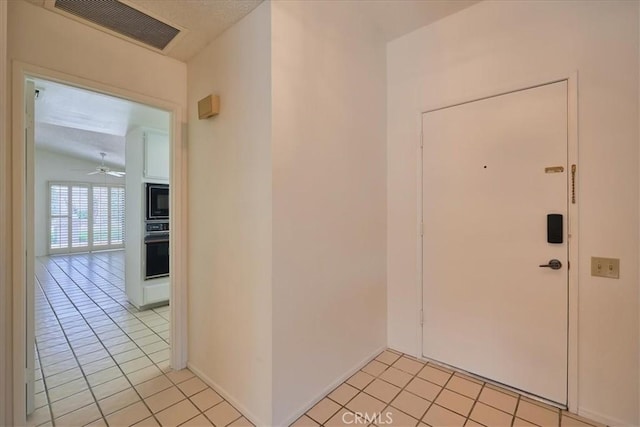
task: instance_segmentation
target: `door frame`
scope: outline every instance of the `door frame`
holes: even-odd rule
[[[10,151],[9,145],[8,116],[9,103],[8,88],[8,36],[8,2],[0,2],[0,264],[3,268],[0,274],[0,373],[0,425],[11,425],[13,419],[12,412],[12,373],[10,364],[11,360],[11,349],[10,345],[11,339],[10,319],[11,311],[10,268],[4,268],[9,266],[11,258],[10,227],[10,213],[11,209],[9,193],[10,189],[7,183],[10,179],[9,171]]]
[[[423,355],[423,196],[423,142],[424,138],[422,126],[423,115],[428,112],[538,87],[563,81],[567,81],[567,160],[568,164],[567,179],[568,212],[567,225],[569,263],[568,278],[568,293],[567,392],[567,409],[577,414],[578,406],[578,350],[579,256],[578,252],[579,244],[579,182],[580,170],[578,160],[578,72],[575,71],[558,77],[528,79],[518,84],[513,84],[478,93],[476,96],[460,99],[423,108],[418,114],[419,136],[417,151],[417,253],[417,302],[416,306],[418,323],[417,334],[417,351],[415,356],[420,359],[426,359]],[[574,188],[576,197],[575,204],[571,202],[572,182],[571,165],[576,165]]]
[[[18,61],[13,61],[11,90],[12,98],[11,140],[12,184],[12,219],[11,254],[26,254],[27,245],[25,234],[28,218],[24,208],[27,195],[25,186],[27,153],[24,140],[24,100],[25,82],[27,78],[40,78],[93,91],[162,109],[171,114],[170,179],[173,189],[170,202],[173,213],[170,226],[173,231],[170,250],[175,255],[171,257],[172,284],[171,289],[171,323],[170,328],[171,350],[170,355],[171,367],[176,370],[186,367],[187,357],[187,273],[186,264],[187,234],[186,214],[187,190],[187,160],[182,107],[175,103],[77,76]],[[27,273],[26,256],[12,256],[12,329],[13,333],[12,348],[12,364],[21,364],[26,358],[26,282]],[[26,421],[25,412],[25,370],[18,366],[8,366],[9,372],[13,371],[13,424],[24,425]]]

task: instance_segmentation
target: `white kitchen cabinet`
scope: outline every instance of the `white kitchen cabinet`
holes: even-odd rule
[[[144,178],[155,180],[169,180],[170,168],[170,158],[169,139],[168,134],[150,130],[144,131]]]
[[[144,309],[162,304],[170,300],[170,277],[162,277],[145,280],[146,262],[146,257],[144,240],[146,232],[145,216],[146,212],[146,204],[145,183],[169,184],[169,137],[167,133],[157,130],[137,127],[129,131],[126,137],[125,152],[126,159],[125,194],[125,240],[125,288],[129,301],[137,308]]]

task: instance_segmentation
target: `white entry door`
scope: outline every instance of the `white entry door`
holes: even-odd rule
[[[567,225],[568,196],[567,161],[567,83],[563,81],[429,112],[423,114],[423,356],[430,358],[561,404],[567,404],[568,262]],[[548,243],[547,214],[562,214],[562,243]],[[559,270],[544,266],[557,259],[561,264]]]

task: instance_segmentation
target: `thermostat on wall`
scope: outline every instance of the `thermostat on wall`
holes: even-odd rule
[[[215,95],[210,95],[198,101],[198,107],[199,119],[204,119],[212,117],[219,114],[220,102],[219,96]]]

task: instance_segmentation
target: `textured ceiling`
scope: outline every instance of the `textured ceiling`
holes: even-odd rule
[[[96,162],[100,161],[100,152],[107,153],[106,162],[113,166],[124,168],[125,136],[129,130],[141,126],[169,132],[170,114],[164,111],[122,99],[44,80],[37,79],[34,84],[39,91],[35,104],[35,139],[37,147]]]
[[[371,24],[375,26],[380,33],[382,40],[389,41],[425,26],[479,2],[481,0],[351,0],[352,5],[356,8],[361,19],[369,20]]]
[[[185,62],[223,32],[241,19],[260,4],[263,0],[123,0],[123,2],[132,6],[141,11],[175,26],[185,29],[183,33],[178,36],[175,43],[171,44],[165,52],[166,55]],[[26,0],[40,6],[44,6],[46,0]]]
[[[129,129],[139,126],[168,130],[169,118],[168,113],[120,99],[40,80],[36,84],[42,91],[36,103],[36,143],[39,147],[99,162],[101,150],[107,153],[107,162],[115,166],[124,167],[124,136]],[[258,6],[262,0],[121,0],[149,14],[186,30],[164,54],[185,62],[220,34]],[[375,28],[381,41],[389,41],[457,12],[480,1],[478,0],[316,0],[321,1],[334,1],[355,25],[364,24]],[[26,0],[43,7],[46,0]],[[293,1],[314,1],[310,0],[288,0]]]
[[[180,27],[185,30],[163,53],[176,59],[186,62],[220,34],[237,22],[259,5],[263,0],[121,0],[121,1],[171,25]],[[388,41],[436,21],[478,2],[480,0],[277,0],[281,1],[333,1],[351,11],[359,22],[366,21],[378,30],[381,40]],[[44,6],[46,0],[26,0],[36,5]]]
[[[170,50],[167,54],[182,61],[186,61],[203,48],[220,34],[237,22],[259,5],[263,0],[131,0],[127,0],[130,4],[161,18],[165,18],[171,24],[175,24],[187,30],[181,38]]]

